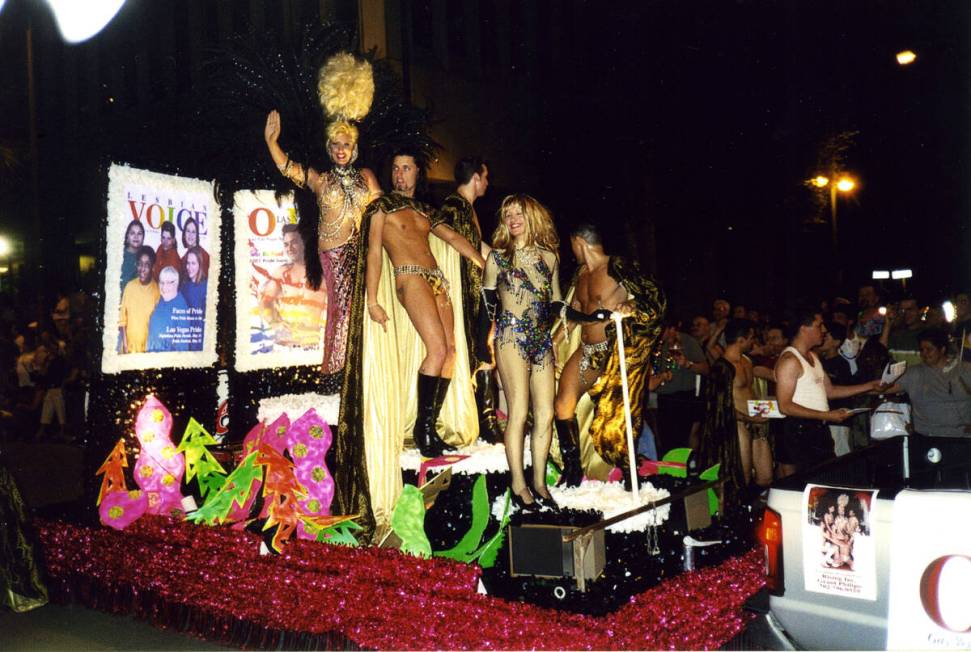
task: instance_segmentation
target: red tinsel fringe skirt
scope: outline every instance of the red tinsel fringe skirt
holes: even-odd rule
[[[757,550],[714,567],[682,574],[634,597],[616,613],[600,618],[555,611],[476,593],[480,568],[443,559],[419,559],[389,549],[341,547],[303,541],[292,542],[282,555],[259,556],[260,537],[248,532],[199,526],[147,515],[124,531],[80,527],[60,522],[36,522],[52,601],[72,602],[115,613],[129,613],[158,625],[238,647],[301,649],[367,648],[380,649],[717,649],[741,630],[751,617],[742,610],[743,602],[763,585],[762,556]]]

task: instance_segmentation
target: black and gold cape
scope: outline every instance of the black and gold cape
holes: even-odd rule
[[[643,403],[650,371],[650,356],[661,333],[663,317],[666,309],[666,297],[654,280],[643,272],[635,261],[616,256],[610,256],[607,273],[627,291],[627,300],[633,307],[633,312],[620,323],[622,327],[633,432],[635,439],[641,431],[643,420]],[[621,374],[615,324],[610,322],[605,328],[610,346],[605,370],[589,392],[594,402],[596,411],[590,430],[595,450],[606,463],[624,467],[627,463],[627,439]]]
[[[481,270],[470,260],[461,258],[461,281],[463,317],[470,370],[474,375],[480,363],[475,353],[474,340],[477,326],[481,288]],[[438,213],[438,221],[447,225],[467,239],[476,250],[480,250],[482,238],[479,230],[476,226],[473,205],[456,192],[446,198]]]
[[[698,469],[702,472],[716,464],[720,464],[719,477],[724,480],[725,503],[732,503],[739,490],[745,488],[748,483],[743,473],[737,428],[737,419],[733,392],[736,372],[733,364],[722,357],[712,363],[710,372],[705,385],[705,417],[698,450]]]

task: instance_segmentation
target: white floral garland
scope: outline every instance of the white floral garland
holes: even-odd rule
[[[220,266],[220,209],[215,199],[213,182],[174,176],[112,163],[109,173],[109,186],[107,208],[107,262],[105,278],[105,302],[102,367],[103,373],[160,368],[187,368],[212,366],[217,360],[216,349],[217,331],[216,308],[217,304]],[[119,282],[123,258],[125,232],[134,215],[129,202],[129,192],[144,193],[152,198],[190,197],[193,205],[205,206],[208,236],[199,240],[210,255],[203,340],[202,351],[134,353],[124,354],[117,353],[120,300]],[[148,210],[148,200],[143,210]]]
[[[561,508],[566,508],[585,511],[593,510],[599,512],[603,520],[670,496],[670,492],[662,488],[656,488],[649,482],[641,482],[639,489],[638,502],[633,502],[630,491],[625,490],[622,482],[602,482],[594,480],[587,480],[577,487],[563,488],[549,487],[550,494]],[[620,533],[643,532],[649,527],[663,524],[669,518],[671,505],[667,504],[654,510],[649,510],[609,526],[606,531]],[[505,503],[505,495],[501,494],[493,500],[491,511],[493,517],[497,520],[501,519]],[[512,511],[517,509],[511,505]]]
[[[306,393],[304,394],[290,394],[273,397],[268,397],[260,400],[257,417],[260,422],[271,423],[285,412],[293,422],[313,407],[322,419],[331,426],[335,426],[338,422],[340,406],[340,396],[336,394],[326,395],[314,393]]]
[[[450,466],[453,474],[468,475],[476,475],[490,473],[502,473],[509,469],[503,444],[490,444],[480,439],[469,446],[456,449],[450,449],[445,453],[470,456]],[[421,455],[416,448],[402,450],[400,457],[400,463],[402,470],[418,472],[422,461]],[[530,457],[527,453],[523,458],[527,469],[530,465]],[[529,437],[526,436],[523,450],[529,451]]]
[[[633,503],[630,491],[625,490],[622,482],[603,482],[595,480],[586,480],[578,487],[563,488],[549,487],[550,493],[561,507],[583,511],[596,510],[605,519],[670,496],[670,492],[662,488],[656,488],[649,482],[640,481],[638,503]],[[480,439],[470,446],[446,451],[446,453],[470,456],[452,465],[452,473],[460,475],[475,475],[489,473],[501,473],[509,471],[503,444],[489,444]],[[664,505],[655,510],[649,510],[608,527],[608,531],[623,533],[646,531],[648,527],[664,523],[670,516],[670,505]],[[417,449],[405,449],[400,456],[401,469],[409,471],[418,472],[422,459]],[[501,519],[505,503],[505,494],[501,494],[493,499],[491,510],[494,518]],[[429,474],[440,472],[445,467],[434,467]],[[529,451],[529,439],[527,435],[524,444],[524,450]],[[530,460],[528,453],[524,458],[525,466],[529,468]],[[509,506],[515,512],[515,506]]]

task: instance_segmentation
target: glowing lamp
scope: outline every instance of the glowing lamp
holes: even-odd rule
[[[10,254],[11,248],[10,241],[6,237],[0,236],[0,256],[6,256]]]
[[[891,273],[891,278],[895,280],[909,279],[913,277],[913,273],[911,269],[901,269],[899,270],[893,270]]]
[[[819,188],[823,188],[829,184],[829,179],[826,177],[821,175],[816,177],[811,180],[812,184]]]
[[[64,40],[69,43],[80,43],[96,35],[110,22],[124,4],[126,0],[88,0],[81,2],[74,0],[46,0],[51,8],[59,30]]]
[[[836,185],[837,189],[842,192],[848,192],[854,189],[855,183],[851,178],[845,177],[839,180]]]
[[[874,270],[872,273],[872,280],[884,280],[890,278],[890,270]]]
[[[904,50],[896,54],[896,59],[899,65],[908,65],[912,63],[916,60],[916,53],[910,50]]]

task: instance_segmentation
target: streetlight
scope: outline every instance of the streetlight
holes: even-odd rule
[[[916,54],[911,50],[904,50],[896,53],[896,59],[899,65],[903,66],[908,65],[912,63],[916,60]]]
[[[108,24],[121,8],[127,0],[88,0],[83,3],[72,0],[47,0],[63,39],[69,43],[80,43],[92,37],[98,33]]]
[[[87,0],[83,3],[77,0],[46,0],[53,14],[55,21],[63,39],[67,42],[73,44],[82,42],[92,37],[102,30],[114,17],[127,0]],[[5,0],[0,0],[0,11],[5,6]]]
[[[820,174],[808,180],[807,184],[820,190],[828,186],[830,197],[831,221],[833,251],[834,257],[838,257],[839,250],[838,233],[838,210],[837,193],[841,192],[845,194],[853,191],[857,184],[854,179],[844,174],[837,175],[835,172],[832,179],[828,176]],[[842,284],[842,269],[837,262],[837,284]]]
[[[839,180],[836,185],[836,189],[842,192],[848,192],[854,189],[855,185],[856,185],[854,181],[848,177],[844,177]]]
[[[856,186],[856,181],[847,175],[843,175],[838,178],[832,183],[830,178],[824,175],[819,175],[809,180],[809,183],[816,188],[824,188],[828,186],[830,190],[831,223],[833,244],[835,253],[838,246],[838,224],[837,220],[838,212],[837,192],[848,193],[854,190]]]

